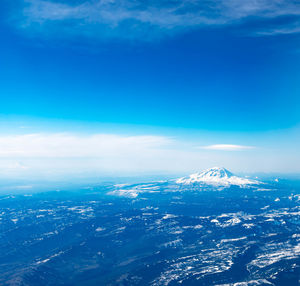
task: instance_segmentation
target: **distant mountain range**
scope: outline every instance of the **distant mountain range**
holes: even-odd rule
[[[227,186],[234,185],[241,186],[261,184],[261,182],[240,177],[236,176],[226,169],[221,167],[213,167],[202,172],[198,173],[191,174],[190,176],[177,179],[176,182],[178,184],[188,185],[195,184],[205,184],[214,185]]]
[[[215,167],[206,170],[202,172],[189,175],[189,176],[171,180],[163,181],[156,181],[147,183],[131,184],[122,184],[114,185],[114,189],[108,194],[128,197],[135,198],[141,194],[150,193],[158,193],[166,191],[170,191],[178,190],[182,191],[189,190],[218,190],[231,187],[232,186],[237,186],[241,188],[255,188],[264,183],[258,181],[236,176],[229,171],[224,168],[219,167]]]

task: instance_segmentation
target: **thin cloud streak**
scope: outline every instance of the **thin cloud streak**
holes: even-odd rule
[[[252,146],[237,145],[231,144],[214,144],[216,145],[213,145],[203,146],[199,148],[210,150],[230,151],[237,151],[253,149],[256,147]]]
[[[234,171],[295,171],[299,171],[298,160],[299,154],[287,147],[284,151],[274,153],[274,146],[257,148],[253,146],[226,144],[209,145],[195,148],[196,144],[202,138],[197,138],[186,140],[178,138],[160,135],[129,135],[97,133],[93,134],[77,133],[30,133],[21,135],[0,135],[0,178],[33,178],[48,178],[54,180],[60,178],[71,178],[75,180],[79,177],[91,177],[95,178],[107,175],[118,176],[148,174],[183,173],[187,174],[214,166],[225,166]],[[293,142],[299,141],[298,132]],[[248,150],[252,152],[228,152],[231,151],[246,151]],[[276,141],[276,135],[270,142]],[[202,140],[207,140],[204,135]]]
[[[56,134],[31,134],[8,136],[0,136],[0,158],[79,158],[114,157],[123,156],[129,154],[138,154],[173,144],[171,139],[167,137],[150,135],[142,136],[125,136],[109,134],[79,135],[60,133]]]
[[[37,133],[31,134],[0,136],[0,176],[13,176],[35,177],[41,175],[54,178],[58,175],[63,176],[69,174],[94,174],[95,176],[105,173],[134,173],[148,170],[152,171],[158,169],[159,163],[163,155],[169,152],[174,143],[173,139],[165,136],[147,135],[129,136],[114,134],[94,134],[90,135],[84,134],[58,133]],[[166,169],[167,162],[163,168]]]
[[[153,1],[146,3],[142,1],[112,0],[83,1],[81,4],[75,5],[53,1],[39,0],[25,0],[26,4],[23,13],[24,18],[20,20],[24,29],[32,28],[43,29],[44,24],[47,28],[48,33],[52,25],[59,25],[63,32],[83,34],[95,37],[115,36],[120,37],[128,37],[137,36],[145,31],[156,32],[161,30],[168,31],[174,31],[196,27],[235,24],[250,17],[254,17],[266,19],[272,19],[283,16],[300,16],[300,4],[294,1],[278,0],[280,1],[257,0],[253,1],[235,0],[227,0],[217,1],[211,0],[203,2],[190,0],[178,1]],[[68,21],[68,25],[64,26],[59,24],[63,21]],[[123,31],[130,31],[134,34],[128,35]],[[297,28],[289,30],[292,31],[298,32]],[[276,27],[274,27],[273,34],[276,34]],[[297,21],[291,23],[292,27]]]

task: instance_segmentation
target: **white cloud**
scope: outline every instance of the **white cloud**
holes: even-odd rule
[[[288,26],[287,27],[283,26],[267,28],[263,30],[256,32],[257,35],[267,36],[278,35],[283,34],[281,35],[286,35],[291,34],[300,33],[300,21],[298,21]]]
[[[299,140],[299,131],[294,133],[278,133],[261,138],[243,138],[244,142],[255,142],[260,148],[248,145],[221,144],[203,146],[195,148],[200,139],[210,143],[212,139],[204,133],[201,137],[176,139],[167,136],[147,135],[139,135],[131,136],[119,134],[109,134],[97,133],[93,134],[75,133],[35,133],[20,135],[0,135],[0,176],[1,180],[9,178],[15,180],[19,178],[28,180],[39,179],[53,179],[80,180],[80,178],[97,178],[109,176],[137,176],[145,174],[151,175],[156,174],[162,175],[168,173],[187,174],[203,170],[212,166],[224,166],[233,172],[240,171],[269,171],[299,172],[299,153],[297,148]],[[252,152],[230,152],[228,151],[247,150]],[[290,139],[280,143],[281,138],[288,138]],[[212,150],[220,150],[220,152],[212,152]],[[237,133],[234,137],[240,137]]]
[[[83,1],[79,4],[68,4],[54,1],[40,0],[26,0],[26,4],[24,11],[23,27],[31,27],[36,23],[35,28],[40,28],[45,24],[59,25],[61,21],[69,21],[67,25],[60,25],[60,31],[75,33],[81,33],[95,37],[101,37],[109,35],[128,37],[133,37],[143,33],[160,29],[167,30],[182,29],[199,26],[231,24],[238,22],[249,17],[254,17],[266,19],[272,19],[281,16],[300,16],[300,3],[292,0],[279,0],[275,1],[263,0],[224,0],[218,1],[212,0],[204,1],[185,0],[181,1],[177,0],[173,1],[144,1],[138,0],[134,1],[124,0],[107,0]],[[128,34],[123,31],[129,31],[133,32]],[[296,33],[299,30],[294,29]],[[47,31],[49,32],[49,25]]]
[[[0,136],[0,176],[19,176],[31,178],[36,177],[47,177],[52,178],[68,176],[82,176],[123,175],[136,175],[142,173],[187,172],[204,169],[213,165],[226,165],[227,158],[217,155],[213,155],[207,151],[193,148],[194,142],[176,140],[166,136],[147,135],[129,136],[117,134],[102,134],[48,133],[34,133],[30,134]],[[204,149],[217,149],[236,150],[246,146],[228,145],[214,145],[205,147]]]
[[[20,135],[0,136],[0,176],[11,175],[20,175],[31,177],[42,176],[54,177],[58,175],[62,176],[69,174],[88,174],[98,175],[110,173],[118,174],[123,173],[137,173],[147,171],[155,171],[166,170],[169,162],[162,163],[162,159],[174,143],[172,139],[168,137],[151,135],[139,136],[129,136],[114,134],[95,134],[91,135],[83,134],[59,133],[42,133],[38,134],[30,134]]]
[[[173,141],[169,138],[161,136],[126,136],[106,134],[80,135],[61,133],[59,134],[30,134],[10,136],[0,136],[0,158],[86,158],[109,157],[114,157],[125,156],[133,153],[137,154],[161,148],[170,144]]]
[[[214,144],[216,145],[213,145],[203,146],[199,148],[210,150],[230,151],[237,151],[253,149],[255,147],[251,146],[238,145],[230,144]]]

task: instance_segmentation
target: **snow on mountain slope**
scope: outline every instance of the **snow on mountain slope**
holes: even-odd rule
[[[226,186],[233,185],[244,186],[249,185],[260,184],[260,182],[236,176],[224,168],[216,167],[214,167],[206,170],[200,173],[191,174],[190,176],[177,179],[176,182],[178,184],[182,184],[187,185],[197,183],[201,183],[213,185],[219,185]]]

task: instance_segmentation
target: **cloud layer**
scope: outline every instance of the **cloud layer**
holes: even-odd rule
[[[131,156],[133,153],[141,155],[146,152],[169,145],[171,144],[172,140],[166,137],[160,136],[126,136],[107,134],[81,135],[62,133],[55,134],[31,134],[8,136],[0,136],[0,158],[86,158],[109,157]]]
[[[135,37],[147,34],[152,34],[158,31],[162,31],[167,32],[206,26],[226,25],[239,23],[247,19],[260,19],[273,20],[282,17],[293,17],[289,24],[275,23],[265,26],[268,28],[261,28],[254,33],[261,34],[292,33],[299,32],[299,25],[300,5],[299,1],[287,0],[267,1],[269,0],[223,0],[219,1],[213,0],[202,1],[188,0],[161,1],[123,0],[83,0],[79,1],[37,0],[25,0],[21,22],[23,28],[33,27],[37,30],[46,28],[47,31],[65,32],[95,37],[105,37],[109,36],[124,37]]]
[[[0,136],[0,167],[1,175],[22,175],[36,176],[42,174],[51,177],[77,173],[84,174],[89,173],[98,175],[110,173],[125,173],[136,172],[159,169],[157,162],[165,148],[172,146],[172,141],[169,137],[146,135],[148,136],[128,136],[109,134],[97,134],[91,135],[59,133],[49,133],[45,134],[28,134],[20,135]]]
[[[51,178],[73,174],[100,176],[105,174],[130,175],[134,175],[142,173],[182,172],[206,168],[212,165],[225,164],[226,156],[214,155],[207,151],[196,148],[196,142],[181,141],[165,136],[148,135],[142,136],[129,136],[114,134],[94,134],[90,135],[84,134],[60,133],[36,133],[31,134],[0,136],[0,175],[18,176],[21,175],[26,177],[47,176]],[[245,146],[233,145],[213,145],[205,147],[205,149],[232,150],[240,150],[245,149]]]
[[[62,178],[76,180],[89,177],[98,178],[108,176],[137,176],[145,174],[153,175],[157,174],[162,175],[168,173],[181,175],[199,171],[214,166],[224,166],[234,172],[239,171],[269,171],[299,172],[299,166],[298,161],[299,153],[293,149],[298,144],[294,143],[299,141],[299,133],[293,134],[293,148],[280,148],[281,152],[269,146],[257,148],[247,145],[223,144],[205,145],[199,148],[201,140],[220,141],[216,139],[210,139],[205,136],[188,140],[178,139],[174,137],[151,135],[129,135],[97,133],[93,134],[75,133],[31,133],[20,135],[0,135],[0,179],[17,178],[33,180],[46,178],[54,180]],[[282,133],[268,139],[269,143],[278,142],[278,138],[282,138]],[[221,152],[211,152],[216,150]]]
[[[214,145],[210,145],[201,147],[201,148],[209,150],[213,150],[228,151],[237,151],[253,149],[255,147],[251,146],[238,145],[228,144],[216,144]]]

